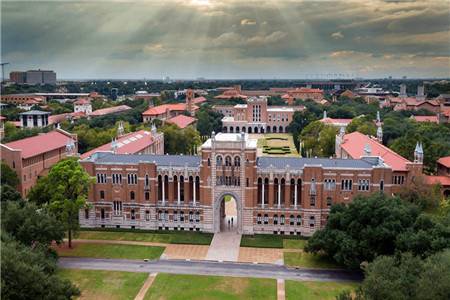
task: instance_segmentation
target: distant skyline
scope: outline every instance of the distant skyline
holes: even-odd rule
[[[5,69],[6,77],[12,70],[49,69],[56,71],[59,79],[160,79],[165,76],[175,79],[193,79],[201,77],[208,79],[288,79],[311,78],[311,74],[322,74],[322,78],[327,78],[326,74],[345,74],[350,77],[377,78],[406,76],[410,78],[439,78],[450,77],[450,4],[447,0],[437,1],[382,0],[370,1],[236,1],[232,0],[152,1],[57,1],[1,1],[1,39],[2,61],[11,63]]]

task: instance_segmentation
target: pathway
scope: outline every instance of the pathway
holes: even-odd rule
[[[206,256],[206,260],[223,261],[227,261],[234,262],[238,261],[239,255],[240,245],[241,239],[241,235],[234,231],[227,231],[225,232],[221,232],[214,234],[214,236]]]
[[[150,273],[148,278],[147,279],[144,283],[139,292],[134,299],[135,300],[143,300],[147,292],[153,283],[153,282],[157,275],[157,273]]]
[[[156,273],[186,274],[201,275],[209,275],[243,277],[266,278],[311,281],[361,281],[363,277],[360,272],[348,271],[344,270],[289,268],[283,266],[264,264],[253,264],[226,262],[198,261],[170,260],[158,260],[146,262],[142,260],[108,259],[80,258],[72,257],[61,257],[58,263],[61,268],[96,270],[123,271],[133,272]]]
[[[277,279],[277,300],[285,300],[285,280],[283,279]]]

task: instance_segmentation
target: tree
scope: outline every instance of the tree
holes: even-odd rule
[[[436,254],[423,261],[421,259],[410,254],[404,254],[399,257],[390,256],[382,256],[376,259],[373,263],[369,264],[365,271],[366,276],[361,287],[361,292],[365,299],[372,299],[395,300],[399,299],[424,300],[429,299],[431,300],[450,299],[450,249],[444,252]]]
[[[302,111],[298,111],[294,112],[293,118],[292,122],[288,125],[287,130],[287,132],[291,133],[293,137],[294,143],[297,148],[298,151],[299,149],[299,137],[301,132],[307,125],[313,121],[317,120],[317,116],[309,111],[310,110],[306,110]]]
[[[70,158],[61,161],[52,167],[45,181],[46,188],[41,184],[37,186],[45,192],[43,197],[38,198],[41,203],[48,203],[50,210],[64,226],[68,234],[69,247],[72,247],[72,236],[77,230],[79,226],[78,217],[79,210],[85,206],[89,186],[91,182],[90,177],[79,163],[74,158]],[[33,197],[29,200],[36,199],[34,191]]]
[[[1,175],[0,173],[1,181],[1,185],[8,185],[14,188],[16,188],[19,183],[19,179],[16,172],[9,167],[6,163],[2,161],[1,164]]]
[[[302,131],[299,139],[304,143],[304,150],[310,153],[314,156],[326,156],[324,157],[332,156],[335,152],[335,138],[337,133],[337,129],[335,127],[326,125],[319,121],[314,121],[305,127]]]
[[[351,123],[347,126],[346,130],[347,134],[352,132],[357,131],[366,135],[376,136],[377,127],[376,126],[371,116],[360,116],[362,117],[357,117],[353,119]]]
[[[440,191],[440,187],[431,186],[425,182],[424,176],[416,176],[409,185],[403,187],[397,195],[403,200],[414,204],[418,206],[422,209],[432,209],[438,207],[440,202],[441,196]]]
[[[5,184],[0,186],[1,202],[4,203],[11,201],[18,201],[22,200],[20,193],[14,188],[9,185]]]
[[[52,215],[48,212],[46,208],[39,209],[34,203],[24,202],[9,202],[3,207],[1,212],[2,218],[1,222],[2,226],[2,229],[24,245],[36,247],[39,245],[43,245],[49,247],[53,241],[56,241],[58,244],[62,242],[64,237],[64,232],[63,225]]]
[[[1,283],[1,295],[2,299],[66,299],[72,299],[72,297],[80,295],[80,291],[67,280],[62,279],[56,274],[57,269],[56,260],[48,256],[45,247],[37,247],[32,249],[15,241],[2,232],[1,271],[2,276]]]
[[[172,154],[192,154],[196,151],[196,147],[201,143],[200,137],[198,133],[194,128],[190,127],[183,129],[179,129],[176,125],[172,124],[167,124],[159,129],[164,133],[164,148],[167,153]]]
[[[221,113],[214,111],[210,106],[205,105],[196,113],[197,123],[197,129],[201,136],[210,136],[213,131],[218,132],[222,131],[222,120],[223,116]]]
[[[378,193],[367,197],[357,196],[350,204],[346,205],[341,204],[332,206],[328,220],[325,228],[316,232],[309,240],[305,250],[314,253],[322,252],[327,256],[333,259],[337,262],[350,268],[359,268],[360,264],[365,261],[371,262],[377,255],[390,255],[394,253],[396,249],[396,239],[398,235],[413,225],[419,213],[417,208],[404,202],[397,198],[390,198]]]

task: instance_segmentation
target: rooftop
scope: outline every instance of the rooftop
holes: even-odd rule
[[[146,116],[150,116],[159,115],[166,113],[168,111],[183,111],[187,110],[186,104],[184,103],[178,103],[174,104],[164,104],[157,106],[149,108],[149,109],[142,113],[142,115]]]
[[[4,146],[9,148],[18,150],[22,150],[22,158],[26,159],[37,155],[57,149],[63,147],[65,147],[68,141],[71,137],[69,133],[62,130],[57,130],[42,134],[36,136],[23,139],[4,144]]]
[[[192,117],[181,114],[167,120],[166,122],[169,123],[177,125],[178,127],[182,129],[196,122],[197,120],[197,119]]]
[[[269,157],[264,156],[257,159],[257,164],[258,168],[268,168],[272,166],[278,169],[286,169],[288,165],[290,169],[302,169],[306,166],[320,166],[326,168],[351,168],[364,169],[371,168],[376,165],[369,160],[359,159],[340,159],[318,158],[275,157]]]
[[[392,150],[378,142],[375,138],[372,138],[359,132],[355,131],[344,136],[341,146],[353,159],[357,159],[365,155],[364,150],[366,144],[369,144],[371,151],[371,156],[377,156],[382,158],[384,162],[388,165],[395,171],[407,171],[406,165],[411,162],[398,154]]]
[[[126,134],[122,136],[117,139],[117,147],[116,154],[134,154],[142,150],[152,144],[154,139],[150,131],[140,130],[135,132]],[[86,158],[92,155],[97,152],[105,152],[113,150],[110,142],[87,152],[81,155],[82,159]]]
[[[442,157],[437,160],[438,163],[445,166],[445,167],[450,168],[450,156],[446,156],[448,157]]]
[[[249,138],[248,134],[244,133],[243,135],[240,133],[219,133],[215,135],[215,141],[221,143],[233,143],[242,142],[242,136],[244,139],[246,144],[246,148],[256,148],[257,146],[257,141],[258,140]],[[202,148],[210,148],[212,144],[212,138],[209,138],[202,146]]]
[[[109,114],[121,112],[129,110],[133,109],[132,108],[126,105],[120,105],[118,106],[117,106],[106,108],[96,110],[91,113],[91,116],[101,116]]]
[[[199,167],[201,162],[201,156],[175,155],[161,155],[139,154],[129,154],[125,155],[123,154],[101,153],[97,153],[84,161],[91,161],[97,164],[127,164],[150,163],[155,163],[160,166],[186,167]]]
[[[50,112],[35,110],[31,110],[29,111],[20,113],[20,115],[50,115]]]
[[[411,116],[411,118],[415,120],[417,122],[427,122],[438,123],[438,117],[436,116]]]

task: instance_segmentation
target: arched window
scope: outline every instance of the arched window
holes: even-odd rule
[[[264,214],[264,224],[268,225],[267,224],[269,223],[269,219],[268,214]]]
[[[149,177],[147,173],[145,176],[145,186],[148,187],[149,185]]]
[[[273,224],[276,225],[278,224],[278,216],[276,213],[273,217]]]
[[[273,126],[273,130],[272,131],[273,133],[277,133],[277,127],[275,126]]]
[[[240,129],[240,127],[238,125],[236,128],[236,133],[239,133]]]
[[[89,209],[85,209],[85,219],[89,219]]]
[[[291,226],[295,224],[295,219],[294,215],[290,215],[289,219],[289,223]]]
[[[196,223],[200,222],[200,212],[197,211],[195,214],[195,219]]]
[[[227,166],[231,166],[231,161],[232,161],[230,156],[226,156],[225,159],[225,165]]]
[[[250,126],[248,129],[248,133],[252,133],[252,128]]]
[[[296,219],[297,226],[300,226],[302,221],[301,216],[302,215],[297,215],[297,221]]]
[[[332,204],[332,198],[331,197],[327,197],[326,202],[327,200],[327,205],[329,208]]]
[[[290,183],[290,205],[294,206],[295,204],[295,179],[291,178]]]
[[[134,220],[135,220],[136,216],[135,215],[135,211],[133,208],[131,211],[131,219]]]
[[[101,212],[101,219],[105,219],[105,211],[102,207]]]
[[[269,198],[269,180],[270,179],[266,178],[264,180],[264,203],[265,205],[268,204]]]
[[[258,178],[257,189],[257,200],[258,198],[257,203],[258,205],[262,205],[262,200],[263,202],[262,195],[262,179],[260,178]]]
[[[176,175],[174,176],[173,177],[173,182],[174,198],[177,202],[178,198],[178,179]]]
[[[262,219],[261,214],[258,214],[257,217],[257,224],[261,224],[262,223]]]
[[[189,222],[192,223],[194,222],[194,215],[192,211],[190,211],[189,214]]]
[[[254,133],[259,133],[258,128],[259,127],[255,127],[254,129]]]
[[[281,180],[281,185],[280,202],[283,207],[285,203],[285,180],[283,177]]]
[[[234,127],[232,126],[230,126],[230,133],[234,133]]]
[[[216,164],[217,166],[221,166],[223,162],[222,156],[218,155],[216,158]]]
[[[384,191],[384,182],[382,179],[380,182],[380,191]]]
[[[302,183],[301,179],[298,179],[297,182],[297,203],[300,204],[302,203]]]
[[[234,159],[234,166],[240,166],[240,157],[239,156],[235,156]]]
[[[309,223],[310,227],[314,227],[315,225],[315,217],[314,216],[310,216],[309,221]]]
[[[278,178],[275,178],[274,181],[274,187],[273,192],[274,190],[274,194],[273,198],[275,203],[278,204],[278,192],[279,188],[278,181],[279,183]]]
[[[180,176],[180,201],[183,202],[185,198],[184,182],[184,176]]]
[[[279,133],[282,133],[284,131],[282,126],[279,126]]]
[[[158,201],[162,201],[163,200],[162,197],[162,190],[163,186],[162,177],[161,175],[158,175]]]
[[[211,164],[210,158],[208,157],[207,161],[207,165],[210,166]]]
[[[284,225],[285,223],[285,217],[286,216],[282,215],[280,217],[280,225]]]

